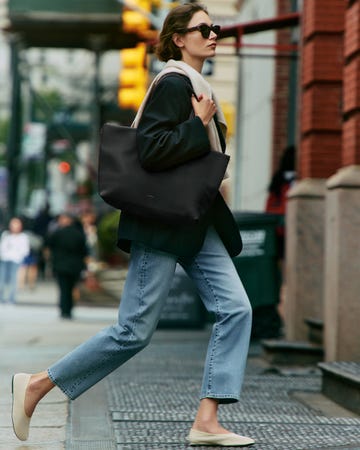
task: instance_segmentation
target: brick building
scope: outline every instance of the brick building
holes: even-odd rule
[[[303,0],[300,58],[299,102],[298,153],[297,165],[298,181],[290,192],[287,215],[287,268],[286,333],[289,340],[306,339],[306,327],[303,319],[312,318],[323,322],[325,333],[325,359],[330,360],[360,360],[360,329],[358,325],[360,314],[360,304],[358,300],[360,289],[360,279],[358,272],[360,257],[360,242],[358,237],[360,228],[360,0]]]
[[[291,81],[292,69],[296,80],[297,64],[297,52],[293,51],[293,57],[277,58],[274,84],[273,117],[272,161],[272,168],[274,172],[277,168],[284,148],[290,144],[294,144],[296,130],[295,129],[295,119],[293,115],[296,111],[292,111],[291,96],[296,94],[296,84],[292,86]],[[276,32],[276,45],[280,47],[298,43],[298,31],[291,28],[282,28]],[[281,17],[293,12],[295,8],[291,0],[277,0],[276,16]]]

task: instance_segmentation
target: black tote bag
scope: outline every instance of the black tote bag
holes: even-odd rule
[[[224,176],[229,160],[229,156],[219,152],[211,151],[204,156],[195,159],[173,168],[158,172],[150,172],[142,168],[138,158],[136,128],[119,125],[115,123],[105,123],[101,129],[98,169],[98,183],[99,193],[105,202],[116,208],[139,217],[158,220],[166,223],[183,224],[189,224],[199,221],[209,208],[214,200]]]

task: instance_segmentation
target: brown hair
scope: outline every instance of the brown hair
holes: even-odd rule
[[[170,59],[181,60],[182,56],[180,49],[175,44],[172,39],[175,32],[176,33],[182,34],[195,13],[199,11],[203,11],[208,14],[206,7],[198,3],[186,3],[176,7],[170,11],[165,19],[162,30],[160,34],[159,42],[156,48],[156,54],[161,61],[167,61]]]

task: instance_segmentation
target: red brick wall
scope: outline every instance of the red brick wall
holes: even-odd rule
[[[287,124],[289,101],[289,88],[290,60],[287,58],[276,58],[275,83],[273,105],[273,141],[272,145],[273,149],[272,156],[272,172],[275,172],[278,167],[282,153],[287,144]],[[277,44],[286,45],[291,43],[291,30],[287,28],[286,29],[282,29],[277,32]],[[291,0],[278,0],[277,16],[291,13]]]
[[[300,102],[300,135],[298,165],[298,172],[299,178],[326,178],[332,175],[339,167],[341,163],[342,124],[343,46],[343,38],[345,11],[346,6],[344,0],[304,0],[303,9]]]
[[[345,10],[345,4],[344,0],[304,0],[303,16],[304,36],[307,37],[319,32],[324,33],[328,32],[332,34],[337,32],[342,33],[344,29],[343,19]]]
[[[342,149],[342,166],[356,164],[360,164],[360,0],[347,1],[347,8],[345,16],[344,57],[345,55],[344,76],[344,85],[343,108],[344,115]]]

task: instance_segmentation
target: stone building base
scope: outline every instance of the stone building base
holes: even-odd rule
[[[327,181],[326,208],[325,285],[324,308],[325,330],[325,357],[327,361],[360,361],[360,166],[353,165],[341,169]]]
[[[287,340],[298,340],[302,341],[307,339],[308,332],[305,319],[310,318],[323,320],[323,277],[324,235],[325,196],[326,190],[324,179],[302,179],[290,190],[288,199],[286,223],[286,295],[284,308],[285,320],[285,335]]]

